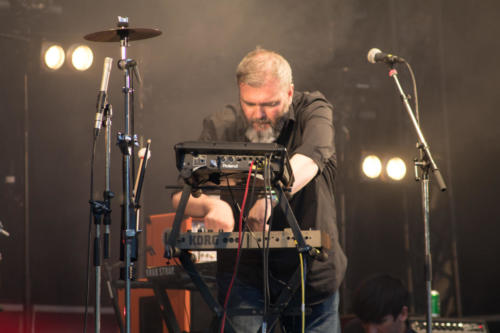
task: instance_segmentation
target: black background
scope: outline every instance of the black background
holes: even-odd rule
[[[335,105],[337,150],[341,161],[337,194],[344,245],[350,262],[343,290],[343,312],[349,312],[349,296],[360,281],[375,272],[389,272],[402,278],[413,292],[413,312],[424,313],[423,232],[419,184],[412,181],[415,134],[384,65],[367,63],[366,53],[373,46],[406,58],[416,73],[423,131],[450,189],[441,194],[433,182],[431,189],[431,236],[434,259],[434,287],[441,292],[444,314],[456,314],[456,280],[464,315],[500,314],[498,279],[500,274],[496,260],[500,254],[497,208],[500,180],[497,174],[500,146],[498,105],[499,3],[493,0],[477,1],[470,0],[378,1],[347,0],[281,1],[249,0],[126,1],[39,1],[48,9],[36,10],[35,1],[12,2],[0,9],[0,107],[1,113],[0,218],[11,237],[0,236],[0,303],[23,303],[25,291],[25,234],[28,229],[31,297],[34,304],[82,305],[84,301],[91,141],[96,95],[100,82],[104,56],[119,58],[119,43],[86,43],[94,49],[94,63],[90,70],[80,74],[66,66],[55,72],[44,70],[40,63],[40,46],[50,40],[66,47],[83,40],[84,35],[114,27],[118,15],[129,16],[132,27],[158,28],[164,32],[160,37],[130,43],[129,56],[138,60],[145,83],[136,90],[136,132],[142,141],[152,139],[152,153],[143,193],[144,220],[151,214],[171,211],[170,194],[163,186],[176,183],[173,144],[198,137],[203,117],[238,99],[233,71],[241,57],[258,45],[280,52],[288,59],[294,71],[296,90],[321,90]],[[408,165],[408,174],[404,182],[363,181],[360,172],[361,155],[367,152],[376,152],[386,157],[399,153]],[[113,202],[112,261],[117,259],[119,244],[121,173],[121,154],[113,147],[112,189],[118,194]],[[109,93],[114,109],[113,137],[123,126],[123,74],[113,67]],[[101,135],[96,163],[96,198],[103,192],[103,139]],[[402,65],[398,74],[407,93],[412,93],[410,75]],[[454,262],[452,247],[455,238],[458,251]],[[458,263],[458,277],[453,274],[453,262]],[[7,176],[15,176],[15,183],[6,183]]]

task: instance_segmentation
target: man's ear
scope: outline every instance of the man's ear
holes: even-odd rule
[[[407,306],[403,306],[401,311],[399,315],[398,314],[398,319],[400,319],[402,321],[406,321],[408,318],[408,308]]]
[[[294,90],[294,85],[292,82],[292,85],[291,83],[287,93],[287,96],[290,100],[290,102],[293,96]]]

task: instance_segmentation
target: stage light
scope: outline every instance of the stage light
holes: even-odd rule
[[[90,68],[93,62],[93,52],[88,46],[84,45],[75,45],[70,48],[68,52],[68,57],[71,57],[71,62],[74,68],[79,71],[84,71]]]
[[[64,64],[65,58],[65,54],[63,49],[60,45],[54,44],[53,44],[46,49],[43,56],[45,66],[50,69],[53,70],[58,70]]]
[[[365,157],[362,163],[362,169],[365,176],[372,179],[379,177],[381,173],[382,169],[382,164],[380,158],[375,155],[370,155],[366,157]]]
[[[387,164],[386,169],[387,174],[391,179],[399,181],[400,180],[404,178],[406,174],[406,167],[405,163],[402,159],[398,157],[394,157],[389,160]]]

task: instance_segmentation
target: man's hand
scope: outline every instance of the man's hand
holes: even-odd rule
[[[250,230],[257,232],[262,231],[264,226],[266,231],[269,229],[269,225],[267,223],[271,215],[272,209],[273,209],[272,200],[268,198],[267,201],[267,212],[266,209],[266,198],[258,199],[250,210],[246,222]]]
[[[230,232],[233,231],[234,225],[234,221],[233,212],[229,204],[223,200],[215,199],[210,198],[206,203],[207,211],[204,217],[204,221],[206,229],[217,231],[222,230],[226,232]]]
[[[232,209],[228,203],[217,198],[213,198],[203,194],[196,198],[190,195],[184,214],[190,216],[197,218],[203,218],[205,223],[206,228],[215,231],[223,230],[224,231],[229,232],[233,231],[234,225],[234,219]],[[178,205],[180,204],[181,192],[177,192],[172,197],[172,201],[174,209],[177,209]]]

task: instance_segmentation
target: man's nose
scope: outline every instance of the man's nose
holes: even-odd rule
[[[263,106],[258,106],[258,108],[257,115],[259,119],[266,119],[267,117],[265,109]]]

